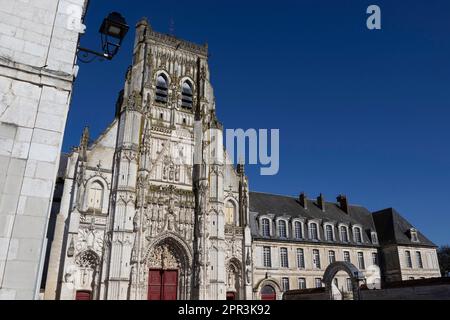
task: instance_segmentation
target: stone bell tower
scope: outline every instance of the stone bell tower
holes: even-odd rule
[[[114,168],[106,248],[103,267],[106,277],[106,299],[222,299],[226,298],[224,257],[223,180],[224,157],[222,144],[218,144],[222,130],[215,116],[214,96],[209,80],[209,72],[207,62],[207,46],[201,46],[153,31],[145,19],[137,24],[133,63],[127,73],[122,99],[118,107],[118,131],[116,151],[114,157]]]

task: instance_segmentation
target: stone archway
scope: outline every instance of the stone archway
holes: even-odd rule
[[[264,295],[265,295],[269,292],[266,292],[267,289],[271,291],[271,292],[275,291],[275,293],[274,297],[277,301],[282,299],[282,289],[280,285],[275,279],[268,277],[264,279],[263,279],[257,283],[253,290],[254,294],[255,294],[254,298],[257,300],[261,300],[265,298]]]
[[[243,280],[241,264],[237,259],[233,258],[228,263],[226,269],[227,281],[226,286],[227,284],[227,298],[230,298],[230,300],[239,300],[241,299],[243,284]],[[231,299],[232,296],[235,299]]]
[[[364,278],[360,271],[352,264],[348,262],[336,262],[330,265],[329,265],[324,274],[323,281],[325,284],[327,294],[329,294],[331,300],[332,298],[332,288],[333,280],[338,272],[342,271],[346,272],[349,276],[351,280],[352,286],[353,300],[359,300],[360,296],[359,292],[360,282],[364,280]]]
[[[162,282],[161,286],[168,286],[165,290],[169,289],[173,291],[173,293],[170,299],[187,300],[190,298],[191,261],[189,253],[185,249],[183,245],[177,240],[171,237],[167,237],[155,242],[149,249],[146,256],[146,267],[147,279],[146,283],[148,286],[148,298],[151,299],[151,292],[156,289],[152,287],[152,281],[155,281],[155,277],[158,278],[158,273]],[[170,284],[164,283],[165,279],[171,281]],[[168,297],[161,296],[161,300]]]

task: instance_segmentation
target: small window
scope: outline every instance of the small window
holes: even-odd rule
[[[157,77],[156,86],[156,101],[162,103],[167,103],[168,99],[168,82],[166,77],[163,73]]]
[[[372,232],[371,235],[373,245],[374,244],[378,244],[378,239],[377,234],[376,232]]]
[[[227,201],[225,208],[225,221],[227,225],[235,225],[236,223],[236,208],[233,202],[231,201]]]
[[[305,268],[305,264],[304,251],[303,249],[297,249],[297,261],[298,267],[299,269],[303,269]]]
[[[278,229],[279,237],[282,238],[287,238],[287,226],[286,221],[282,220],[281,219],[278,223]]]
[[[333,232],[333,227],[330,225],[326,225],[326,240],[329,241],[334,241]]]
[[[306,283],[306,279],[304,278],[299,278],[298,281],[298,286],[300,290],[302,290],[307,288]]]
[[[91,186],[88,193],[88,204],[90,209],[98,213],[102,211],[103,198],[103,194],[104,190],[102,186],[99,182],[94,182]]]
[[[362,243],[362,235],[361,228],[357,227],[353,229],[354,233],[354,241],[359,244]]]
[[[284,268],[289,268],[288,255],[288,249],[286,248],[280,248],[280,257],[281,267]]]
[[[188,109],[192,109],[193,105],[193,92],[192,87],[189,81],[185,81],[182,86],[182,107]]]
[[[315,249],[314,251],[313,249],[313,267],[317,269],[320,269],[321,267],[320,257],[320,253],[319,250]]]
[[[336,256],[335,251],[330,250],[328,255],[329,259],[329,264],[332,264],[336,262]]]
[[[315,287],[318,288],[322,288],[322,279],[320,278],[315,278]]]
[[[347,227],[343,226],[341,226],[340,229],[340,233],[341,241],[347,243],[348,241],[348,231]]]
[[[350,252],[348,251],[344,251],[344,261],[347,262],[351,263]]]
[[[282,278],[282,288],[283,292],[289,291],[290,289],[289,282],[289,278]]]
[[[264,220],[263,218],[261,222],[262,232],[262,236],[265,237],[270,237],[270,220],[266,218]]]
[[[360,270],[364,270],[365,268],[365,263],[364,256],[363,252],[358,252],[358,262],[359,268]]]
[[[316,223],[310,223],[309,227],[310,235],[309,235],[311,240],[318,240],[318,228]]]
[[[269,268],[273,267],[272,266],[271,255],[271,248],[269,247],[264,247],[263,250],[263,263],[264,267]]]
[[[372,254],[372,259],[373,265],[378,265],[378,253],[374,252]]]
[[[412,263],[411,252],[409,251],[405,251],[405,256],[406,262],[405,260],[407,268],[412,268]]]
[[[416,257],[417,263],[419,269],[423,269],[424,268],[423,263],[421,252],[417,251],[416,253]]]
[[[297,220],[294,224],[295,228],[295,238],[298,239],[303,239],[303,235],[302,224],[298,221]]]
[[[411,241],[414,242],[419,242],[417,230],[413,228],[410,231]]]

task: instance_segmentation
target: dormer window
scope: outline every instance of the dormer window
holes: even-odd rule
[[[348,236],[348,230],[346,226],[341,226],[340,229],[340,236],[341,242],[345,242],[345,243],[349,242],[348,239],[349,239]]]
[[[310,240],[319,240],[318,237],[318,228],[317,223],[310,223],[309,226],[309,234]]]
[[[328,224],[328,225],[325,226],[325,230],[326,240],[329,241],[334,241],[333,228],[333,226]]]
[[[419,242],[418,233],[416,229],[412,228],[411,230],[410,228],[410,237],[412,242]]]
[[[294,224],[294,228],[295,236],[296,239],[303,239],[303,234],[302,223],[298,221],[297,220]]]
[[[266,218],[263,218],[261,222],[261,232],[263,237],[270,237],[270,220]]]
[[[287,225],[286,221],[282,220],[281,219],[278,223],[278,234],[280,238],[287,238]]]
[[[162,103],[167,103],[168,99],[168,81],[165,75],[164,74],[160,74],[157,78],[156,83],[156,101]]]
[[[354,234],[354,241],[359,244],[362,243],[362,235],[361,228],[357,227],[356,226],[353,230]]]
[[[189,81],[185,81],[182,86],[182,107],[188,109],[192,109],[193,105],[193,92],[192,87]]]
[[[371,232],[371,238],[372,244],[378,244],[378,240],[377,233],[375,232]]]

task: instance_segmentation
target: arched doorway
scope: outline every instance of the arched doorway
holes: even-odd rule
[[[97,294],[99,287],[99,283],[100,279],[99,274],[100,264],[100,260],[98,256],[93,250],[87,250],[82,252],[76,256],[75,260],[77,267],[77,275],[75,285],[77,290],[75,294],[75,300],[93,300],[97,299]]]
[[[188,254],[182,244],[172,238],[168,237],[158,242],[150,249],[147,259],[148,281],[148,300],[185,300],[189,299],[190,293],[190,260]]]
[[[359,292],[360,282],[364,280],[363,276],[357,268],[352,264],[348,262],[336,262],[330,265],[329,265],[324,274],[323,281],[325,284],[327,292],[331,300],[333,300],[335,295],[333,292],[333,287],[335,282],[335,277],[338,273],[343,271],[347,273],[349,277],[349,281],[348,285],[350,290],[352,293],[352,300],[359,300],[360,297]]]
[[[270,301],[275,300],[277,299],[276,295],[276,291],[274,287],[270,285],[266,285],[262,288],[261,293],[261,300],[266,301]]]

